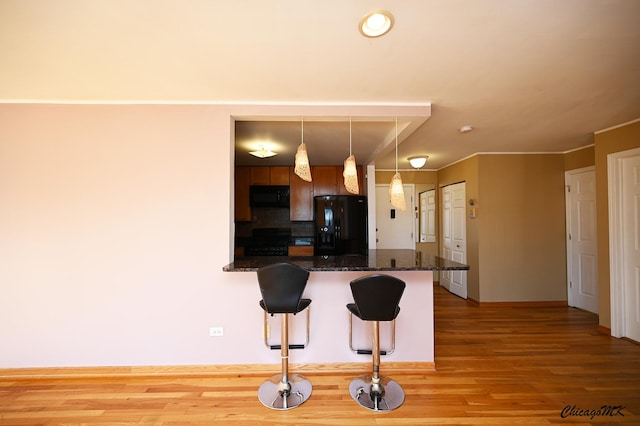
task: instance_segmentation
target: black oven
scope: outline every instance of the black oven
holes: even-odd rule
[[[291,243],[291,228],[255,228],[252,233],[252,238],[247,242],[244,251],[246,256],[288,256],[288,247]]]

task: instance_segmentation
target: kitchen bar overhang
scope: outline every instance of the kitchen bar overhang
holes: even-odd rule
[[[457,270],[461,271],[468,270],[470,266],[419,251],[408,249],[376,249],[368,251],[368,255],[351,255],[300,257],[294,256],[248,256],[236,259],[222,269],[227,272],[249,272],[256,271],[260,268],[274,263],[285,262],[295,264],[311,272],[330,271],[345,271],[380,272],[385,271],[389,273],[396,271],[434,271]]]
[[[295,351],[292,355],[292,364],[360,363],[369,364],[370,358],[352,352],[349,347],[349,315],[345,305],[353,302],[349,284],[354,279],[367,275],[380,273],[392,275],[405,281],[406,287],[400,304],[401,311],[397,319],[395,340],[396,348],[392,354],[385,356],[385,362],[400,363],[400,366],[410,364],[412,368],[435,369],[434,348],[434,324],[433,271],[450,271],[454,273],[466,273],[469,266],[414,250],[377,249],[368,251],[367,255],[297,257],[285,256],[250,256],[237,259],[222,268],[227,272],[249,272],[253,274],[238,274],[237,286],[255,285],[255,300],[233,302],[242,304],[242,309],[251,311],[254,316],[259,310],[258,302],[260,294],[255,273],[261,267],[280,262],[294,263],[311,272],[304,297],[312,299],[311,308],[310,343],[303,351]],[[366,323],[355,319],[353,332],[355,341],[360,346],[370,344],[370,330]],[[294,315],[290,323],[293,329],[304,330],[304,319]],[[381,334],[381,346],[390,341],[390,329],[382,329]],[[262,325],[256,320],[256,331]],[[272,332],[279,328],[275,325],[271,327]],[[263,358],[256,354],[256,362]]]

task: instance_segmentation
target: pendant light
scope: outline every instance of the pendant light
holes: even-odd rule
[[[357,169],[355,157],[352,153],[352,123],[350,117],[349,126],[349,156],[344,162],[344,169],[343,173],[344,181],[344,185],[346,189],[349,193],[355,194],[359,194],[359,187],[358,182]]]
[[[402,182],[400,174],[398,171],[398,145],[397,116],[395,122],[395,128],[396,136],[395,134],[396,164],[396,172],[391,181],[389,189],[390,199],[391,205],[395,208],[405,212],[406,206],[404,191]]]
[[[312,181],[310,165],[309,162],[306,147],[304,143],[304,120],[302,117],[301,126],[301,143],[298,148],[295,157],[295,164],[294,173],[298,176],[305,181],[310,182]]]

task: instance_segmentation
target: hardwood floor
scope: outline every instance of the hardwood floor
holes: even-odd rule
[[[50,425],[91,424],[114,425],[227,425],[386,425],[463,424],[467,425],[560,424],[640,424],[640,346],[625,340],[611,338],[599,333],[596,315],[570,308],[475,307],[436,286],[436,371],[421,371],[392,365],[386,369],[383,356],[381,371],[397,380],[405,390],[406,400],[397,411],[381,414],[359,408],[348,394],[348,384],[356,373],[351,369],[310,371],[303,374],[313,382],[313,394],[305,404],[291,411],[274,411],[263,407],[257,399],[257,388],[271,373],[238,367],[235,371],[206,370],[203,374],[127,374],[127,369],[93,370],[94,375],[36,377],[10,370],[0,370],[0,425]],[[603,407],[611,407],[609,415],[597,411]],[[276,360],[273,370],[280,368]]]

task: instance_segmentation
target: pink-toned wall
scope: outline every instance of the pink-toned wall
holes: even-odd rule
[[[277,363],[277,357],[262,346],[262,313],[258,306],[259,292],[254,274],[222,272],[232,255],[232,122],[235,115],[265,116],[314,114],[321,115],[412,115],[414,111],[391,111],[381,108],[294,107],[189,105],[84,105],[0,104],[0,342],[0,368],[64,366],[175,365]],[[336,347],[344,348],[347,342],[335,341],[336,346],[327,345],[306,362],[332,361]],[[343,327],[344,316],[335,319],[329,315],[315,323],[330,330]],[[224,326],[224,338],[208,337],[210,326]]]
[[[164,364],[206,363],[216,358],[217,342],[205,339],[209,324],[231,325],[234,320],[221,300],[234,296],[220,269],[228,258],[229,210],[230,187],[229,116],[217,114],[216,108],[199,106],[53,105],[0,105],[0,258],[1,265],[0,334],[4,345],[0,357],[1,367]]]

